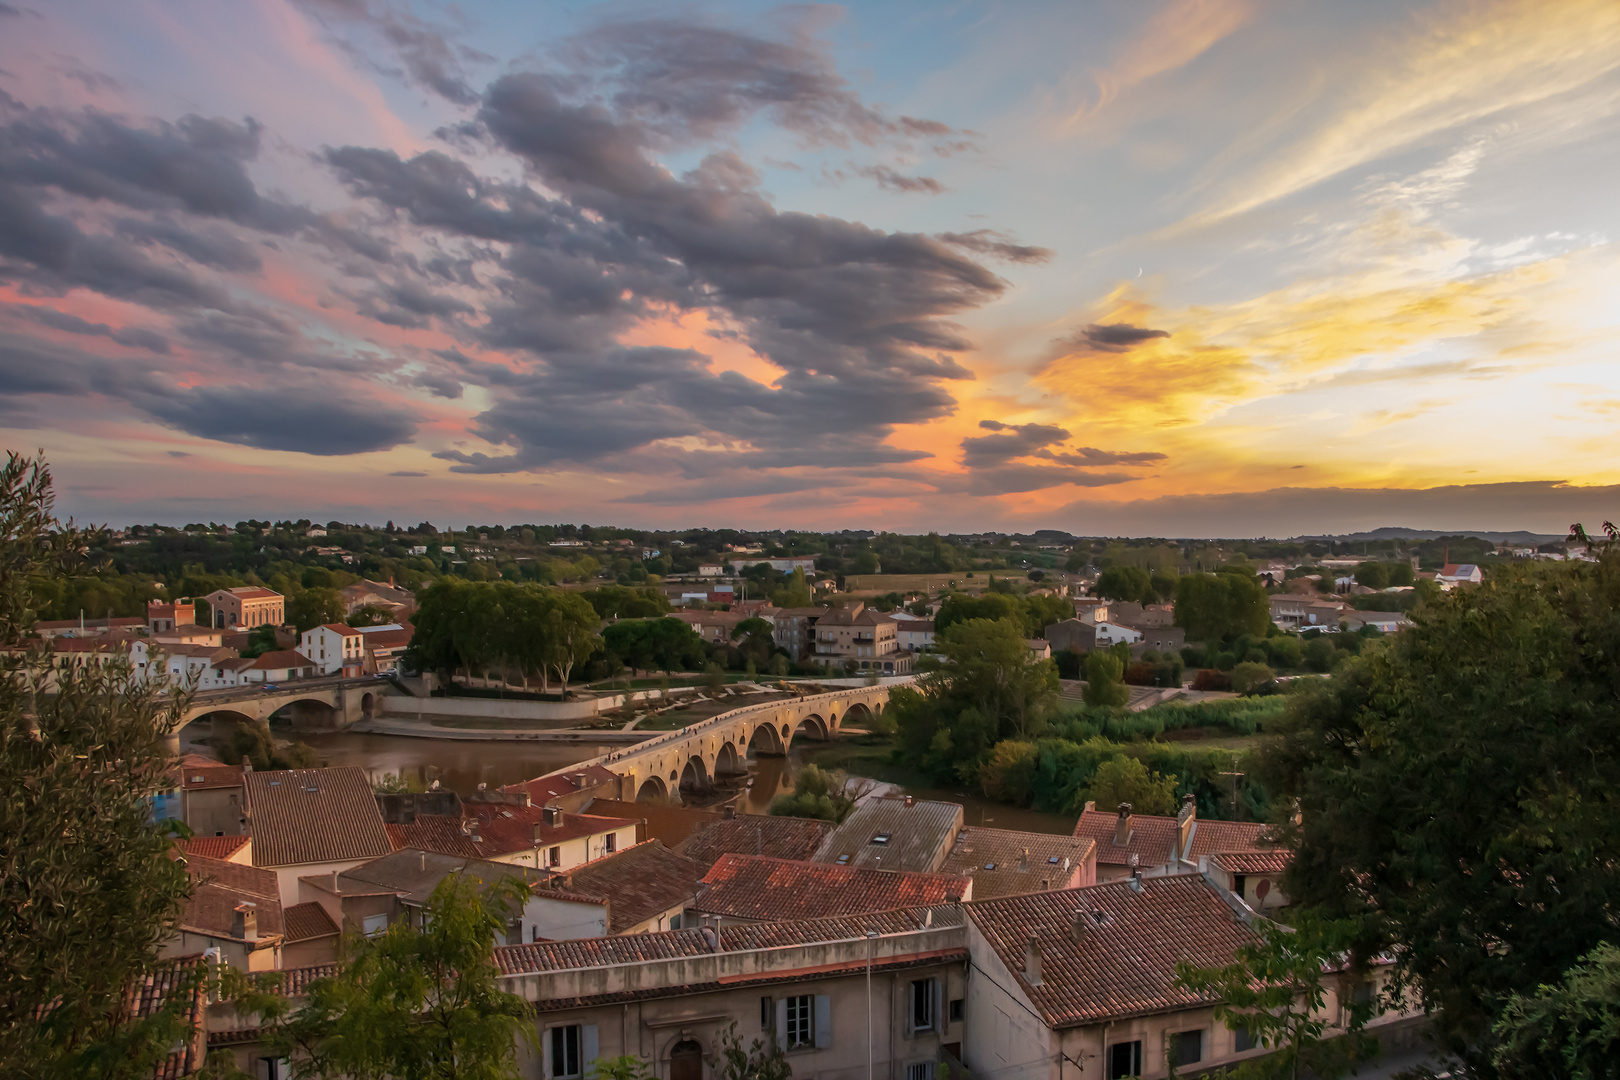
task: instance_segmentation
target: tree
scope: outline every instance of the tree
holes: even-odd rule
[[[741,1039],[736,1032],[737,1023],[733,1020],[722,1040],[720,1080],[791,1080],[792,1071],[783,1049],[775,1039],[768,1040],[754,1039],[749,1049],[744,1050]]]
[[[1198,573],[1180,577],[1176,588],[1175,624],[1185,629],[1188,640],[1211,644],[1231,640],[1243,634],[1263,638],[1270,623],[1270,603],[1263,586],[1250,574],[1223,571],[1215,574]]]
[[[1286,884],[1292,900],[1357,922],[1362,955],[1390,948],[1401,978],[1416,985],[1453,1049],[1479,1048],[1488,1059],[1491,1027],[1513,995],[1533,986],[1552,985],[1613,933],[1613,913],[1620,905],[1620,815],[1614,812],[1620,769],[1620,554],[1604,553],[1597,561],[1504,566],[1480,587],[1453,591],[1414,610],[1414,627],[1370,644],[1329,680],[1298,696],[1265,760],[1265,779],[1279,799],[1295,802],[1302,819],[1283,838],[1298,851]]]
[[[132,1018],[125,995],[159,965],[158,950],[169,937],[190,884],[183,868],[168,857],[171,843],[164,829],[149,822],[151,794],[166,787],[170,762],[163,739],[176,725],[188,698],[183,692],[160,697],[152,682],[131,683],[128,664],[88,664],[52,670],[49,652],[24,642],[35,608],[30,582],[84,569],[92,536],[54,519],[50,471],[44,461],[9,454],[0,474],[0,691],[0,922],[0,1075],[40,1077],[149,1077],[188,1029],[179,1012],[187,995],[175,992],[152,1017]]]
[[[410,1077],[437,1080],[499,1080],[516,1077],[519,1040],[533,1041],[532,1007],[523,998],[502,990],[492,948],[504,937],[510,913],[522,904],[527,887],[513,877],[487,886],[469,874],[452,874],[440,881],[423,909],[424,929],[403,918],[374,938],[351,936],[337,974],[311,981],[304,1002],[295,1010],[282,995],[239,987],[236,996],[238,1011],[261,1016],[264,1045],[290,1059],[295,1077]]]
[[[1149,770],[1143,762],[1133,757],[1119,756],[1101,763],[1093,775],[1089,788],[1089,799],[1105,810],[1128,803],[1136,812],[1161,815],[1173,814],[1176,809],[1175,791],[1177,780],[1175,775],[1165,776]]]
[[[1255,924],[1255,940],[1238,946],[1233,964],[1205,969],[1183,962],[1178,965],[1178,985],[1218,999],[1214,1015],[1231,1029],[1244,1031],[1273,1054],[1244,1063],[1231,1070],[1241,1080],[1257,1080],[1286,1077],[1296,1080],[1304,1073],[1323,1078],[1333,1078],[1375,1051],[1378,1043],[1361,1032],[1376,1007],[1375,999],[1357,1002],[1354,994],[1339,993],[1340,1001],[1351,1000],[1349,1031],[1344,1037],[1326,1041],[1322,1038],[1332,1017],[1322,1008],[1331,982],[1347,980],[1341,969],[1353,938],[1353,927],[1347,923],[1323,920],[1302,912],[1293,929],[1266,921]]]
[[[856,790],[860,785],[843,771],[826,771],[812,764],[805,766],[796,773],[794,791],[790,794],[777,795],[770,805],[769,811],[771,815],[813,818],[838,823],[848,816],[862,791]]]
[[[970,700],[980,713],[1007,723],[1016,737],[1028,737],[1055,701],[1058,689],[1056,671],[1050,661],[1033,658],[1021,626],[1011,620],[972,619],[955,625],[937,638],[938,649],[949,662],[945,677],[955,694]]]
[[[1099,576],[1094,590],[1097,595],[1103,598],[1127,602],[1152,603],[1158,601],[1149,572],[1139,567],[1126,565],[1113,565],[1103,570]]]
[[[286,616],[300,634],[323,624],[343,624],[346,614],[345,604],[338,590],[330,587],[307,588],[288,597],[286,603]]]
[[[1130,691],[1123,681],[1124,663],[1108,651],[1098,650],[1088,654],[1085,661],[1086,685],[1083,696],[1087,705],[1121,707],[1129,701]]]
[[[1367,588],[1378,590],[1386,588],[1389,584],[1389,568],[1383,563],[1375,561],[1367,561],[1360,564],[1356,569],[1354,575],[1357,584]]]
[[[772,603],[779,608],[809,607],[814,601],[803,567],[796,567],[788,577],[784,586],[771,594]]]
[[[1567,1077],[1571,1080],[1601,1080],[1615,1076],[1615,1055],[1620,1046],[1620,948],[1606,943],[1585,956],[1555,985],[1542,985],[1530,994],[1513,994],[1493,1028],[1496,1045],[1492,1062],[1504,1080],[1531,1080],[1549,1076]]]
[[[581,595],[588,601],[601,620],[624,618],[654,618],[668,613],[671,609],[670,601],[660,590],[648,587],[639,588],[616,585],[606,585],[596,589],[584,591]]]
[[[1266,664],[1250,661],[1246,661],[1235,665],[1230,674],[1232,689],[1239,694],[1247,694],[1252,693],[1267,684],[1275,681],[1275,673]]]

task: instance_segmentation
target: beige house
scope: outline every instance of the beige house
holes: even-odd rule
[[[190,896],[184,902],[173,937],[163,946],[160,956],[179,957],[216,949],[228,965],[246,973],[279,969],[283,936],[283,916],[276,875],[271,871],[202,856],[189,851],[181,858],[192,885]]]
[[[825,607],[801,607],[775,610],[771,616],[773,623],[773,640],[777,646],[785,650],[791,659],[797,662],[814,653],[815,645],[815,627],[820,618],[832,609]]]
[[[900,651],[897,620],[857,602],[850,607],[833,609],[816,619],[814,633],[814,659],[817,664],[838,668],[853,666],[856,670],[906,675],[911,669],[913,656]]]
[[[210,606],[214,628],[253,628],[265,625],[280,626],[285,620],[284,597],[272,590],[256,586],[242,586],[217,590],[203,598]]]
[[[485,793],[483,798],[464,801],[459,815],[414,813],[409,820],[385,826],[394,848],[412,848],[470,859],[480,859],[552,871],[567,871],[637,844],[638,820],[571,813],[558,807],[533,805],[525,793]]]
[[[343,871],[389,853],[394,849],[365,771],[355,766],[249,772],[244,775],[244,796],[254,865],[277,873],[281,900],[285,906],[300,902],[299,878]]]
[[[239,765],[234,766],[187,753],[173,771],[176,787],[182,795],[182,819],[198,838],[241,836],[247,830],[243,796],[244,769]]]

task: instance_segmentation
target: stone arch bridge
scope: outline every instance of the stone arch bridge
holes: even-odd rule
[[[287,709],[293,724],[298,728],[339,730],[382,713],[381,698],[391,689],[387,681],[368,676],[360,679],[334,679],[292,682],[267,691],[257,686],[197,692],[169,738],[171,751],[178,752],[180,730],[198,720],[218,717],[234,722],[267,720],[276,712]]]
[[[912,680],[882,685],[845,689],[741,707],[627,748],[557,770],[552,775],[577,771],[584,766],[598,764],[623,777],[620,798],[659,802],[683,790],[694,791],[710,787],[717,778],[747,774],[747,754],[785,755],[796,739],[828,740],[836,737],[846,723],[860,728],[863,721],[886,710],[891,690]]]

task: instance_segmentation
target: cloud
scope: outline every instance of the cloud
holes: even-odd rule
[[[402,410],[373,401],[354,400],[318,387],[293,388],[281,387],[215,386],[186,389],[149,390],[142,395],[145,410],[162,422],[194,436],[261,449],[324,456],[337,456],[385,450],[409,441],[416,429],[415,418]]]
[[[455,105],[475,105],[479,96],[469,83],[465,67],[466,62],[490,61],[492,57],[452,42],[445,30],[434,26],[386,0],[369,4],[366,0],[295,0],[298,4],[328,26],[346,24],[370,31],[388,44],[403,62],[408,80],[439,95]],[[356,48],[345,46],[352,55],[364,62],[367,54]]]
[[[1061,343],[1060,347],[1064,352],[1083,351],[1118,353],[1127,352],[1139,345],[1157,338],[1167,338],[1171,336],[1168,331],[1135,326],[1126,323],[1102,324],[1093,323],[1082,328]]]
[[[425,477],[430,474],[426,472],[417,470],[399,470],[388,473],[388,475],[394,477],[416,478]]]
[[[1061,445],[1072,436],[1067,429],[1054,425],[1034,423],[1014,425],[992,420],[980,420],[979,427],[994,434],[962,439],[962,463],[970,472],[960,480],[933,481],[945,490],[959,489],[973,495],[1001,495],[1042,490],[1064,485],[1090,487],[1115,485],[1132,481],[1135,477],[1124,473],[1097,473],[1089,470],[1100,466],[1141,465],[1164,460],[1166,455],[1155,452],[1110,452],[1089,448],[1069,449]]]
[[[170,353],[169,343],[163,336],[152,331],[133,327],[115,328],[103,323],[92,323],[77,316],[42,305],[13,305],[9,312],[58,330],[81,335],[106,337],[118,344],[164,354]]]
[[[890,167],[881,165],[869,166],[861,166],[851,163],[851,167],[856,174],[872,179],[883,189],[899,193],[915,193],[942,194],[947,190],[943,184],[930,177],[904,175]]]
[[[935,235],[936,240],[983,255],[999,258],[1015,263],[1038,264],[1049,262],[1056,254],[1051,249],[1017,244],[1005,234],[991,229],[980,229],[965,233],[949,232]]]

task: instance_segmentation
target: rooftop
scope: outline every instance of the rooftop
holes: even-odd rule
[[[1281,875],[1292,865],[1294,852],[1284,849],[1275,849],[1266,851],[1248,851],[1220,852],[1210,856],[1211,862],[1234,874],[1260,874]]]
[[[463,816],[417,813],[413,822],[385,825],[389,841],[394,849],[410,848],[469,859],[486,859],[555,844],[580,837],[595,836],[633,826],[636,822],[626,819],[564,813],[560,824],[546,825],[544,806],[468,800],[462,803]]]
[[[1138,890],[1128,881],[967,903],[967,915],[1050,1027],[1061,1028],[1201,1005],[1208,999],[1176,985],[1176,965],[1183,960],[1210,967],[1230,963],[1238,946],[1252,939],[1250,932],[1224,898],[1198,874],[1141,879]],[[1027,947],[1033,935],[1041,956],[1040,984],[1031,986],[1023,975]]]
[[[177,846],[188,856],[198,856],[210,859],[226,860],[252,841],[247,835],[206,837],[200,836],[177,840]]]
[[[746,815],[705,824],[689,837],[679,850],[706,870],[726,854],[760,855],[793,860],[808,861],[833,830],[832,823],[813,819],[776,816]]]
[[[801,862],[762,856],[728,854],[721,857],[703,878],[704,888],[693,905],[694,911],[759,921],[808,919],[868,913],[905,907],[945,904],[971,895],[971,879],[947,874],[903,872]]]
[[[289,945],[309,940],[339,935],[340,930],[320,902],[311,901],[285,908],[283,912],[284,944]]]
[[[724,820],[721,812],[657,803],[644,803],[605,799],[593,799],[586,809],[590,813],[646,821],[645,837],[649,839],[658,839],[672,849],[677,849],[690,837],[707,825]]]
[[[230,765],[194,754],[186,754],[174,768],[173,773],[179,786],[187,790],[200,790],[238,788],[242,786],[244,771],[241,765]]]
[[[283,916],[276,873],[256,867],[188,854],[184,858],[185,869],[192,881],[192,893],[185,903],[178,922],[181,928],[218,937],[239,937],[232,931],[238,905],[246,903],[254,904],[258,937],[263,938],[282,934]]]
[[[941,872],[971,877],[974,882],[973,896],[979,900],[1066,886],[1076,867],[1084,864],[1096,845],[1090,838],[981,827],[963,828],[940,868]]]
[[[963,824],[963,808],[957,803],[917,800],[907,798],[871,798],[859,803],[849,817],[830,834],[813,856],[814,862],[841,865],[922,872],[936,871]]]
[[[395,893],[407,904],[424,905],[439,883],[450,874],[461,873],[491,883],[506,877],[518,877],[531,883],[543,880],[546,876],[543,872],[514,865],[471,859],[414,849],[404,849],[350,869],[337,876],[340,893],[349,894],[383,891]]]
[[[393,848],[365,772],[357,766],[246,773],[243,781],[255,866],[272,867],[368,859],[388,854]]]
[[[297,668],[313,666],[313,662],[295,650],[276,650],[264,653],[254,659],[251,666],[257,670],[273,670]]]
[[[598,764],[591,765],[550,774],[503,787],[501,791],[511,793],[526,791],[535,805],[545,805],[549,800],[587,788],[605,785],[617,785],[621,779],[618,775]],[[643,815],[627,815],[623,816],[638,818]]]
[[[1119,813],[1085,809],[1076,824],[1073,836],[1091,838],[1097,845],[1097,860],[1100,865],[1137,865],[1145,869],[1166,864],[1176,857],[1178,819],[1170,816],[1131,814],[1126,844],[1116,844]],[[1274,846],[1265,839],[1269,826],[1263,823],[1199,820],[1192,820],[1187,852],[1182,854],[1183,859],[1194,863],[1201,856],[1220,851],[1266,850]]]
[[[669,850],[659,840],[650,840],[584,864],[554,878],[559,887],[574,893],[606,898],[609,903],[609,931],[621,933],[652,917],[688,903],[698,893],[703,870],[696,862]]]

